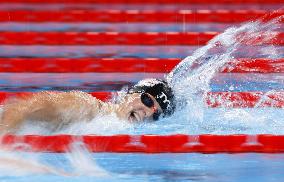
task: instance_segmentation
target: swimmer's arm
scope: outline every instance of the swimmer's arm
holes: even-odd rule
[[[0,132],[3,133],[12,132],[16,131],[19,126],[25,121],[29,120],[40,121],[54,122],[54,124],[62,124],[62,122],[68,123],[73,121],[84,120],[91,120],[98,112],[101,106],[101,102],[93,97],[89,94],[83,92],[75,91],[70,92],[61,92],[57,93],[47,92],[41,92],[33,95],[27,98],[21,99],[17,99],[13,101],[9,101],[4,105],[3,110],[0,126]]]

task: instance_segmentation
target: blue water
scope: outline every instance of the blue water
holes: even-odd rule
[[[104,91],[113,92],[121,90],[124,86],[130,86],[145,78],[163,78],[165,73],[150,73],[138,72],[136,73],[0,73],[0,91],[18,92],[19,91],[30,91],[34,92],[46,90],[58,90],[62,91],[79,90],[89,92]],[[234,92],[243,91],[261,91],[280,90],[284,90],[284,73],[278,73],[265,74],[255,73],[218,73],[212,80],[210,84],[211,90],[215,92],[220,91],[230,91]]]
[[[40,32],[55,31],[68,31],[85,32],[89,31],[102,32],[191,32],[189,31],[198,32],[209,31],[216,32],[220,32],[229,27],[240,25],[235,23],[222,24],[212,23],[189,23],[185,24],[179,23],[127,23],[129,24],[121,23],[116,23],[116,26],[110,23],[99,23],[95,24],[89,23],[80,23],[79,27],[77,23],[30,23],[28,27],[23,23],[19,23],[0,23],[0,31],[11,31],[11,30],[19,32],[26,31],[36,31]]]
[[[31,181],[40,181],[44,182],[51,181],[55,182],[72,181],[76,182],[97,181],[101,182],[116,181],[131,181],[143,182],[147,181],[180,182],[190,181],[207,182],[265,182],[279,182],[283,178],[284,158],[284,154],[213,154],[121,154],[101,153],[92,155],[98,165],[102,167],[111,174],[107,177],[86,176],[66,177],[51,175],[29,175],[21,177],[5,176],[0,177],[0,181],[16,181],[20,182]],[[41,161],[52,166],[56,166],[67,171],[73,171],[71,170],[64,154],[26,154],[27,156],[31,155],[39,157]]]
[[[284,180],[284,154],[195,154],[131,154],[100,153],[91,155],[97,164],[111,174],[107,177],[98,177],[89,174],[70,177],[54,175],[29,174],[17,176],[12,171],[10,175],[0,173],[0,182],[57,181],[76,181],[80,182],[91,181],[109,182],[132,181],[142,182],[149,181],[180,182],[184,181],[217,182],[279,182]],[[229,111],[225,109],[207,109],[202,114],[203,120],[193,119],[189,122],[178,117],[174,120],[141,125],[122,129],[118,128],[114,131],[104,131],[110,129],[99,126],[99,130],[104,134],[119,134],[123,133],[134,134],[172,134],[181,133],[190,134],[211,133],[215,134],[248,133],[252,134],[261,133],[284,134],[284,126],[282,121],[284,113],[282,109],[267,108],[263,109],[258,108]],[[11,92],[26,91],[59,90],[63,91],[74,90],[81,90],[90,92],[97,91],[117,91],[126,85],[132,85],[142,79],[150,77],[162,78],[165,74],[149,73],[66,73],[62,74],[56,73],[0,73],[0,91],[7,91]],[[50,46],[37,45],[31,46],[8,46],[0,45],[0,57],[77,57],[102,57],[121,58],[125,57],[146,58],[152,57],[157,58],[185,58],[203,45],[189,46],[138,46]],[[54,23],[31,23],[8,22],[0,24],[0,31],[92,31],[103,32],[108,31],[129,32],[133,31],[144,32],[153,31],[157,32],[174,31],[180,32],[195,31],[199,32],[208,31],[216,31],[221,32],[228,27],[239,25],[234,23],[227,24],[205,23],[176,24],[172,23],[167,24],[161,23],[157,24],[149,23],[120,23],[116,24],[102,23],[98,24],[86,23],[79,24],[67,23],[62,24]],[[62,4],[44,5],[1,4],[0,10],[15,9],[40,9],[49,10],[74,9],[100,9],[104,8],[113,9],[146,9],[167,10],[180,9],[195,10],[210,9],[215,10],[258,9],[273,10],[281,8],[283,3],[277,4],[268,4],[264,6],[251,4],[245,5],[235,5],[227,4],[219,5],[213,4],[209,6],[205,5],[127,5],[70,5],[66,6]],[[261,91],[284,90],[284,74],[253,74],[218,74],[211,80],[210,91]],[[34,158],[39,158],[42,163],[72,172],[69,162],[64,154],[48,153],[23,153],[22,155]],[[234,57],[249,57],[254,59],[252,46],[244,46]],[[278,46],[279,57],[284,57],[284,47]],[[282,26],[280,30],[284,31]]]
[[[46,57],[62,57],[79,58],[83,57],[106,58],[169,58],[178,58],[182,59],[192,54],[195,50],[199,48],[204,45],[196,46],[178,46],[180,45],[172,46],[167,45],[155,46],[142,46],[136,45],[132,46],[124,45],[118,45],[86,46],[82,46],[78,45],[70,46],[52,46],[42,45],[22,46],[18,46],[0,45],[0,57],[23,57],[27,58]],[[237,58],[242,58],[246,57],[255,58],[263,58],[263,55],[259,55],[253,54],[253,46],[246,46],[244,45],[241,50],[237,51],[234,56]],[[284,46],[276,46],[275,49],[280,53],[279,57],[284,57]],[[246,50],[251,50],[251,52]]]

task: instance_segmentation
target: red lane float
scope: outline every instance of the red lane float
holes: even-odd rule
[[[78,73],[89,72],[99,72],[103,73],[114,72],[122,72],[126,73],[133,72],[152,72],[161,73],[170,72],[180,61],[180,59],[174,58],[165,59],[149,58],[144,59],[130,58],[0,58],[0,72],[25,72],[48,73],[67,73],[74,72]]]
[[[284,60],[283,58],[279,59],[261,59],[263,58],[255,59],[241,58],[236,61],[232,61],[227,64],[221,72],[226,73],[284,73]]]
[[[195,23],[199,22],[230,23],[238,22],[238,23],[251,20],[255,20],[259,18],[263,18],[263,21],[266,21],[284,14],[284,11],[279,10],[274,12],[262,10],[195,10],[197,11],[187,10],[172,11],[166,10],[161,11],[151,10],[107,10],[103,11],[95,10],[71,10],[49,11],[42,11],[20,10],[12,10],[8,11],[0,11],[0,22],[74,22],[93,22],[129,22],[127,23],[136,22],[154,22],[159,23],[164,22],[183,23],[187,23],[191,22]]]
[[[210,40],[214,37],[220,33],[216,32],[188,32],[184,33],[180,32],[164,32],[160,33],[156,32],[148,32],[144,33],[136,32],[130,33],[108,32],[104,33],[94,32],[0,32],[0,44],[7,45],[34,45],[38,44],[43,45],[166,45],[204,45]],[[280,32],[275,32],[273,35],[274,39],[262,41],[268,36],[258,37],[254,40],[250,40],[249,45],[256,45],[269,44],[284,45],[284,33]],[[243,42],[244,45],[249,43]]]
[[[269,92],[265,93],[261,92],[209,92],[205,98],[204,102],[208,107],[215,108],[221,107],[234,108],[241,108],[264,107],[269,107],[284,108],[284,91],[279,91],[277,92]],[[14,97],[25,97],[30,95],[34,93],[28,92],[0,92],[0,103],[3,103],[7,98]],[[105,101],[109,100],[115,92],[92,92],[90,94],[99,99]]]
[[[198,4],[240,4],[238,3],[245,4],[249,3],[268,4],[279,3],[283,3],[283,0],[217,0],[213,1],[209,0],[79,0],[81,1],[75,0],[0,0],[0,3],[51,3],[108,3],[106,4],[111,3],[118,4],[116,3],[131,4],[149,4],[147,3],[156,4],[164,3],[169,4],[174,4],[178,3],[183,4],[193,4],[191,3]]]
[[[284,153],[284,135],[185,135],[179,134],[177,135],[123,135],[105,136],[89,135],[85,136],[63,135],[44,136],[34,135],[17,136],[15,135],[5,135],[0,138],[0,146],[2,149],[26,151],[37,152],[71,152],[72,144],[80,142],[91,152],[114,152],[125,153],[129,152],[152,153],[189,153],[193,152],[206,153],[239,153],[248,152],[271,153]]]
[[[0,32],[0,44],[13,45],[33,45],[37,44],[46,45],[196,45],[205,44],[211,39],[219,33],[215,32],[206,32],[202,33],[196,32],[182,33],[176,32],[160,33],[156,32],[144,33],[130,33],[108,32],[104,33],[92,32]]]
[[[46,73],[73,73],[96,72],[106,73],[111,72],[124,72],[126,73],[137,72],[168,73],[181,61],[177,58],[164,58],[160,59],[156,58],[148,58],[144,59],[134,58],[0,58],[0,72],[13,72],[18,73],[23,72]],[[274,60],[268,59],[255,59],[243,58],[241,59],[235,60],[227,64],[220,72],[227,73],[284,73],[284,59],[278,59]]]
[[[284,92],[280,91],[275,91],[271,92],[265,92],[267,93],[261,92],[211,92],[207,93],[207,95],[205,99],[205,103],[210,107],[214,108],[218,107],[237,108],[242,108],[263,107],[270,107],[283,108],[284,106]]]

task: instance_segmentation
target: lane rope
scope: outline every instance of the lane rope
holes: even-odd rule
[[[5,135],[1,137],[0,144],[2,149],[36,152],[69,152],[73,142],[80,142],[91,152],[113,152],[126,153],[130,152],[149,153],[190,153],[194,152],[203,153],[242,153],[246,152],[269,153],[284,153],[284,135],[270,135],[266,134],[260,135],[210,135],[206,134],[202,135],[186,135],[178,134],[176,135],[115,135],[111,136],[89,135],[82,136],[66,135],[54,135],[50,136],[30,135],[19,136],[15,135]]]
[[[158,22],[189,23],[191,22],[196,23],[200,22],[227,23],[238,23],[251,20],[255,20],[264,16],[263,21],[267,21],[280,16],[284,14],[284,11],[279,10],[274,12],[263,10],[195,10],[197,11],[189,10],[183,10],[173,11],[165,10],[161,11],[151,10],[107,10],[103,11],[95,10],[71,10],[49,11],[41,11],[19,10],[9,10],[3,11],[3,9],[0,13],[0,22],[92,22],[90,23],[99,22],[117,22],[126,22],[130,23],[135,22]]]
[[[81,1],[75,0],[0,0],[0,3],[111,3],[118,4],[116,3],[131,4],[149,4],[147,3],[156,4],[164,3],[169,4],[175,4],[179,3],[184,4],[193,4],[191,3],[200,4],[237,4],[241,3],[244,4],[256,3],[259,4],[266,4],[283,3],[283,0],[228,0],[217,0],[213,1],[207,0],[157,0],[107,0],[79,0]]]
[[[138,32],[125,33],[115,32],[108,32],[104,33],[94,32],[0,32],[0,44],[5,45],[71,45],[168,45],[204,45],[210,40],[214,37],[220,33],[216,32],[188,32],[184,33],[180,32],[164,32],[160,33],[156,32],[148,32],[144,33]],[[275,32],[275,37],[270,40],[266,40],[268,36],[260,36],[249,42],[241,42],[245,45],[260,45],[267,44],[284,45],[284,32]]]
[[[113,72],[111,73],[123,72],[127,73],[138,72],[165,73],[170,72],[181,60],[177,58],[147,58],[143,59],[135,58],[0,58],[0,72],[4,72],[23,73],[27,72],[42,73],[76,73],[95,72],[106,73]],[[256,59],[242,58],[237,60],[233,60],[226,65],[220,72],[225,73],[284,73],[284,58],[272,60],[273,59],[262,59],[260,58]]]

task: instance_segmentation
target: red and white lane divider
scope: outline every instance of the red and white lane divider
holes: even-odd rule
[[[243,3],[241,4],[251,3],[264,4],[283,3],[283,0],[229,0],[231,1],[225,0],[213,0],[215,1],[207,0],[79,0],[81,1],[75,0],[0,0],[0,3],[80,3],[107,3],[105,4],[111,3],[118,4],[116,3],[131,4],[149,4],[147,3],[155,4],[159,4],[163,3],[170,4],[178,4],[176,3],[185,4],[193,4],[191,3],[200,4],[228,4],[236,4]]]
[[[0,22],[93,22],[126,22],[130,23],[133,22],[161,22],[185,23],[193,22],[195,23],[199,22],[230,23],[238,22],[238,23],[251,20],[255,20],[261,18],[265,21],[278,17],[284,14],[284,11],[279,10],[274,12],[263,10],[195,10],[197,11],[187,10],[172,11],[166,10],[161,11],[151,10],[107,10],[103,11],[99,10],[71,10],[49,11],[41,11],[19,10],[10,10],[8,11],[0,11]],[[281,21],[284,22],[283,18]]]
[[[88,135],[84,136],[62,135],[47,136],[33,135],[18,136],[14,135],[5,135],[0,138],[0,148],[5,149],[38,152],[69,152],[71,147],[74,142],[81,142],[90,152],[117,152],[124,153],[129,152],[152,153],[189,153],[193,152],[206,153],[239,153],[248,152],[271,153],[284,153],[284,135],[183,135],[179,134],[177,135],[118,135],[108,136]]]
[[[23,72],[46,73],[72,73],[95,72],[105,73],[114,72],[126,72],[124,73],[139,72],[166,73],[171,71],[181,60],[177,58],[160,58],[162,59],[154,58],[148,58],[144,59],[134,58],[0,58],[0,72],[10,72],[19,73]],[[241,58],[243,59],[234,60],[228,63],[220,72],[225,73],[284,73],[284,59],[255,59]]]
[[[45,45],[204,45],[210,40],[214,37],[220,33],[216,32],[188,32],[184,33],[178,32],[165,32],[161,33],[155,32],[145,32],[147,33],[135,32],[128,33],[110,32],[103,33],[95,32],[0,32],[0,44],[9,45],[38,45],[36,44]],[[268,36],[260,36],[253,40],[249,40],[249,43],[243,42],[244,45],[248,44],[251,45],[258,45],[267,44],[284,45],[284,33],[280,32],[275,32],[270,34],[275,38],[270,40],[266,40]]]
[[[277,92],[269,92],[265,93],[261,92],[209,92],[205,98],[204,102],[208,107],[215,108],[221,107],[234,108],[241,108],[264,107],[269,107],[284,108],[284,91],[279,91]],[[0,103],[3,103],[7,98],[14,97],[26,97],[34,93],[30,92],[0,92]],[[99,99],[105,101],[109,100],[115,92],[92,92],[90,94]]]

